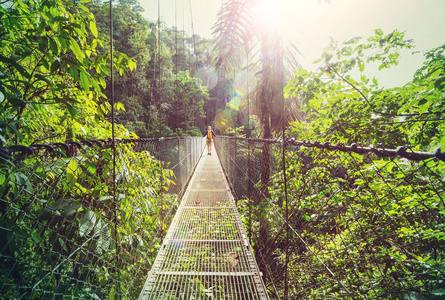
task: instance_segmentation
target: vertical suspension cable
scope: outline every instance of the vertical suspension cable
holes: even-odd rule
[[[185,15],[186,5],[185,1],[187,0],[183,0],[182,12],[183,18],[182,30],[183,32],[183,44],[184,58],[187,58],[188,51],[186,51],[186,40],[185,42],[186,35],[188,32],[188,30],[186,34],[185,26]],[[187,67],[189,70],[190,72],[190,59],[184,67]],[[184,72],[186,69],[187,68],[184,68]]]
[[[193,62],[192,67],[192,74],[194,73],[196,66],[196,57],[197,59],[196,50],[196,44],[195,40],[194,27],[193,18],[192,9],[191,0],[189,0],[189,7],[190,11],[191,25],[192,35],[193,49],[193,53],[195,57],[195,62]]]
[[[250,131],[250,104],[249,75],[249,48],[248,41],[245,41],[246,58],[247,64],[246,73],[247,81],[246,85],[247,93],[247,132],[246,136],[249,140],[251,136]],[[250,181],[249,179],[247,185],[248,192],[249,206],[248,230],[248,237],[251,242],[252,235],[252,209],[253,201],[251,198],[251,194]],[[251,161],[251,151],[250,142],[248,139],[248,160],[247,173],[250,180],[251,166],[250,167]]]
[[[175,80],[177,75],[178,69],[177,70],[178,61],[178,34],[177,17],[177,0],[175,0]]]
[[[158,34],[157,44],[159,67],[159,84],[158,93],[160,99],[161,95],[162,79],[161,75],[162,77],[161,54],[161,30],[160,11],[160,0],[158,0],[158,26],[157,30]]]
[[[110,70],[111,74],[110,82],[111,94],[111,111],[112,133],[112,138],[113,164],[112,178],[113,198],[114,225],[114,240],[116,248],[116,252],[115,256],[117,273],[116,287],[117,295],[120,295],[121,288],[120,285],[120,275],[119,258],[120,250],[118,241],[117,220],[118,213],[117,215],[116,184],[116,156],[115,133],[114,106],[114,97],[115,99],[114,90],[114,48],[113,25],[113,11],[112,0],[109,1],[110,7],[110,33],[110,50],[111,66]]]
[[[234,138],[235,136],[234,143],[234,153],[232,161],[233,161],[232,181],[232,185],[234,184],[236,176],[236,165],[237,141],[236,139],[237,135],[236,130],[237,132],[237,118],[238,120],[237,112],[235,112],[234,115],[234,123],[233,121],[234,127]],[[236,79],[236,75],[234,72],[233,77],[233,81],[235,85]],[[235,205],[237,205],[238,201],[238,196],[235,200]],[[234,90],[235,92],[236,88],[234,85]]]
[[[249,73],[249,50],[248,43],[246,40],[245,46],[246,54],[247,66],[246,70],[246,74],[247,82],[246,80],[247,98],[247,132],[246,137],[249,138],[251,137],[250,128],[250,99],[249,80],[250,80]]]
[[[286,167],[286,158],[285,154],[286,150],[286,146],[285,123],[285,110],[284,85],[284,65],[283,61],[284,57],[283,42],[283,37],[281,34],[280,39],[280,69],[281,67],[280,74],[281,78],[280,83],[280,93],[282,104],[282,136],[283,140],[282,147],[282,166],[284,186],[285,206],[286,229],[286,233],[285,262],[285,284],[284,299],[288,299],[288,275],[289,253],[289,228],[288,221],[289,223],[288,215],[289,217],[288,202],[287,180]]]
[[[155,83],[156,77],[156,73],[158,57],[157,58],[158,50],[158,35],[159,15],[159,10],[158,13],[158,19],[155,23],[155,27],[154,38],[155,38],[154,43],[154,48],[153,68],[153,72],[151,84],[150,95],[148,109],[148,130],[150,134],[151,116],[151,108],[152,102],[155,96],[154,90],[156,85]]]
[[[284,186],[285,216],[286,227],[285,250],[285,270],[284,295],[284,299],[289,300],[289,290],[288,286],[289,276],[288,268],[289,260],[289,236],[290,232],[289,223],[289,218],[288,195],[287,185],[286,162],[286,130],[285,126],[286,118],[285,109],[284,86],[284,54],[283,33],[280,28],[279,35],[279,56],[280,78],[280,97],[282,104],[282,115],[281,119],[282,131],[282,137],[283,141],[282,146],[282,167]],[[280,14],[283,14],[283,3],[284,2],[280,1]]]
[[[195,73],[197,68],[197,65],[196,60],[197,62],[196,44],[194,31],[194,27],[192,9],[191,0],[189,0],[190,19],[191,21],[192,38],[193,46],[193,52],[195,61],[193,62],[192,60],[192,64],[191,75],[193,77]],[[191,105],[194,106],[195,104],[195,99],[196,98],[192,97],[192,101]],[[196,122],[194,121],[197,119],[193,119],[193,126],[196,126]]]
[[[173,95],[172,95],[174,103],[176,103],[177,98],[176,96],[178,89],[177,75],[178,73],[178,35],[177,16],[177,0],[175,0],[175,53],[174,72],[174,76]]]
[[[152,103],[155,98],[156,76],[156,72],[159,58],[158,53],[158,48],[159,33],[158,29],[159,25],[159,5],[160,7],[159,0],[158,1],[158,18],[156,22],[155,21],[154,36],[155,40],[154,41],[154,49],[153,54],[154,52],[153,67],[153,72],[151,84],[150,95],[148,111],[148,130],[150,134],[151,118],[151,109]]]
[[[183,0],[182,3],[183,4],[182,7],[182,25],[183,41],[182,39],[183,45],[182,44],[184,53],[183,54],[184,58],[188,57],[187,56],[185,45],[185,38],[186,34],[185,27],[185,5],[184,1],[186,0]]]

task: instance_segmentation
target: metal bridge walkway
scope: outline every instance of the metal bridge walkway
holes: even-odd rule
[[[219,160],[216,155],[203,155],[200,160],[193,175],[168,232],[140,295],[138,300],[155,299],[268,299],[266,291],[239,215]]]

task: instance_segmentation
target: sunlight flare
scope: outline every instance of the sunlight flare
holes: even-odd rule
[[[256,17],[257,21],[259,25],[262,30],[275,30],[279,28],[281,24],[282,20],[282,12],[281,1],[271,0],[259,0],[254,8],[254,13]]]

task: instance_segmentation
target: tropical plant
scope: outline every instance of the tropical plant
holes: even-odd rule
[[[264,25],[255,15],[256,7],[265,4],[258,0],[241,1],[237,0],[224,1],[215,25],[215,49],[217,53],[215,60],[215,65],[221,72],[226,73],[234,72],[244,67],[248,70],[257,72],[258,78],[256,86],[252,87],[253,93],[253,113],[257,115],[260,121],[263,138],[270,139],[273,133],[280,133],[289,121],[300,120],[299,106],[295,98],[289,98],[288,103],[284,102],[283,93],[284,81],[287,74],[285,66],[289,66],[293,69],[298,67],[294,55],[295,51],[288,51],[293,47],[286,47],[286,51],[281,37],[276,27]],[[264,214],[259,213],[259,237],[254,243],[255,254],[261,269],[265,272],[267,268],[266,263],[261,258],[267,250],[270,238],[270,226]],[[261,180],[260,184],[262,195],[268,196],[271,170],[270,161],[271,150],[269,143],[264,143],[262,147],[261,166]],[[254,205],[259,207],[262,197],[255,197]],[[259,54],[251,55],[254,50],[258,50]],[[250,126],[247,130],[250,137]]]
[[[432,150],[443,145],[444,138],[442,122],[444,89],[441,84],[444,79],[443,56],[445,46],[441,46],[425,53],[426,60],[423,67],[414,73],[413,80],[402,87],[381,88],[377,78],[368,78],[365,71],[367,64],[377,64],[380,70],[397,64],[401,49],[412,49],[413,42],[404,38],[404,33],[397,30],[386,35],[380,30],[376,30],[374,35],[364,42],[359,38],[354,38],[340,45],[333,41],[317,63],[323,63],[316,73],[299,69],[285,89],[285,95],[302,98],[303,109],[307,115],[306,122],[292,124],[292,133],[300,139],[321,140],[332,142],[373,144],[391,147],[406,145],[419,150]]]
[[[97,48],[101,45],[94,17],[84,4],[54,0],[44,1],[24,0],[16,0],[0,6],[0,51],[0,93],[2,114],[0,135],[3,143],[31,143],[45,140],[61,141],[87,136],[106,137],[106,132],[99,132],[94,124],[104,124],[104,118],[110,109],[110,103],[104,100],[103,90],[106,84],[105,79],[109,74],[107,63],[110,59],[109,52],[98,55]],[[136,64],[124,54],[116,53],[115,67],[121,72],[128,68],[133,70]]]
[[[297,298],[324,299],[336,295],[343,298],[382,298],[437,299],[443,296],[443,236],[438,228],[443,227],[442,215],[444,208],[440,189],[444,172],[443,163],[431,159],[423,163],[351,153],[291,147],[292,151],[286,158],[288,195],[291,223],[300,235],[290,241],[289,275],[291,285],[295,282],[296,288],[290,291],[290,296]],[[297,139],[344,144],[355,143],[389,148],[402,145],[418,150],[443,150],[443,126],[439,123],[443,112],[443,46],[426,52],[424,66],[415,73],[412,81],[401,87],[384,89],[379,87],[377,78],[369,79],[365,74],[366,67],[375,62],[381,70],[397,64],[401,49],[411,49],[413,42],[405,39],[403,32],[395,31],[386,35],[380,30],[376,30],[374,35],[367,39],[355,38],[340,44],[333,41],[316,63],[324,63],[315,73],[299,69],[285,89],[286,95],[300,97],[307,117],[305,121],[292,123],[290,135]],[[271,226],[276,247],[270,246],[269,263],[277,266],[273,278],[282,284],[281,266],[285,264],[284,253],[285,235],[281,235],[276,225]],[[275,205],[282,210],[285,202],[282,174],[274,174],[269,194]]]
[[[271,138],[273,133],[279,133],[282,129],[282,124],[286,125],[293,121],[302,119],[299,108],[300,104],[296,98],[288,97],[283,107],[282,89],[286,80],[290,78],[291,72],[300,66],[295,56],[297,50],[291,41],[283,41],[278,28],[271,23],[264,24],[264,20],[260,20],[256,12],[260,9],[268,9],[264,6],[266,1],[256,0],[242,1],[234,0],[224,2],[214,27],[215,42],[215,67],[222,73],[228,76],[242,69],[246,69],[258,76],[255,86],[250,87],[252,94],[252,112],[260,118],[263,129],[263,138]]]

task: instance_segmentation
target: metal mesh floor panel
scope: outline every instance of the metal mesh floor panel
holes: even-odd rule
[[[211,191],[213,190],[205,191],[195,191],[191,191],[186,199],[184,199],[186,207],[221,207],[232,206],[232,204],[229,199],[230,199],[227,190],[221,191]]]
[[[239,240],[202,241],[186,240],[173,240],[166,245],[165,256],[159,270],[161,273],[170,271],[177,272],[188,272],[191,268],[195,271],[202,273],[224,272],[228,274],[235,272],[251,273],[248,257],[245,250],[245,245]],[[239,263],[232,265],[228,260],[230,253],[237,253]]]
[[[195,179],[197,181],[206,181],[221,180],[221,174],[224,172],[220,171],[197,171],[195,175],[196,176]]]
[[[236,211],[231,208],[184,208],[179,215],[179,224],[171,238],[175,239],[182,238],[186,239],[203,240],[215,239],[219,240],[236,239],[241,239],[240,233],[238,229],[238,225],[235,218]]]
[[[142,299],[158,300],[195,299],[205,300],[210,299],[265,299],[255,288],[256,284],[251,276],[212,276],[200,275],[192,276],[170,275],[160,275],[154,284],[153,291]]]
[[[216,155],[208,156],[204,155],[201,159],[184,196],[154,264],[149,274],[139,299],[268,299],[268,297],[244,229],[219,161]]]
[[[198,166],[196,170],[198,172],[206,171],[207,172],[213,172],[222,171],[221,165],[219,164],[210,164],[206,166]],[[209,159],[211,159],[210,157]]]
[[[226,187],[226,183],[222,180],[198,180],[200,181],[195,181],[191,183],[191,190],[196,190],[217,189],[225,189]]]

